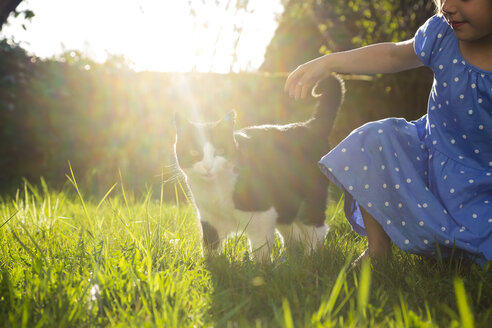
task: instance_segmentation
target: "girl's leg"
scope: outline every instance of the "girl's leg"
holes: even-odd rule
[[[364,209],[360,208],[363,218],[364,223],[368,238],[368,246],[366,250],[362,256],[364,257],[368,256],[372,258],[383,258],[388,257],[391,253],[391,240],[378,222],[368,213]]]

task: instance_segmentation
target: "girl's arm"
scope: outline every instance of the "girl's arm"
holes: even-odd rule
[[[330,54],[317,58],[301,65],[289,75],[285,84],[285,90],[292,96],[296,98],[304,98],[315,83],[332,73],[366,74],[393,73],[418,67],[423,65],[415,53],[413,48],[414,40],[410,39],[399,43],[380,43],[347,51]]]

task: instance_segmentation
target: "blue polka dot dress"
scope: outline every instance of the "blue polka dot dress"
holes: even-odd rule
[[[434,80],[429,99],[427,114],[418,120],[410,122],[399,118],[390,118],[366,124],[355,130],[335,148],[320,160],[319,165],[324,174],[345,192],[345,214],[353,228],[358,234],[366,234],[360,210],[360,205],[378,221],[395,244],[405,251],[416,254],[447,257],[456,252],[471,256],[481,263],[492,259],[492,72],[483,70],[468,63],[461,54],[453,31],[442,17],[433,16],[416,32],[414,46],[415,52],[424,64],[434,71]]]

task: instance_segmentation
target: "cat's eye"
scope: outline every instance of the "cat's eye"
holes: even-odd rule
[[[189,152],[189,153],[192,157],[196,157],[199,156],[199,152],[197,150],[191,149]]]
[[[219,148],[215,150],[215,154],[219,156],[224,155],[225,153],[225,149],[223,148]]]

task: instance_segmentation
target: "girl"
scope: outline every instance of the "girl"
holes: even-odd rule
[[[403,119],[393,118],[368,123],[354,131],[336,147],[319,161],[320,169],[345,192],[345,214],[356,232],[368,236],[368,247],[361,257],[384,257],[391,254],[391,240],[404,251],[418,254],[445,257],[457,250],[476,259],[480,264],[492,259],[492,0],[434,0],[439,12],[421,26],[412,39],[397,43],[382,43],[345,52],[326,55],[303,64],[290,74],[285,84],[285,90],[294,98],[305,97],[312,85],[332,72],[367,74],[396,72],[425,65],[434,71],[434,81],[429,98],[427,114],[417,121],[409,122]]]

